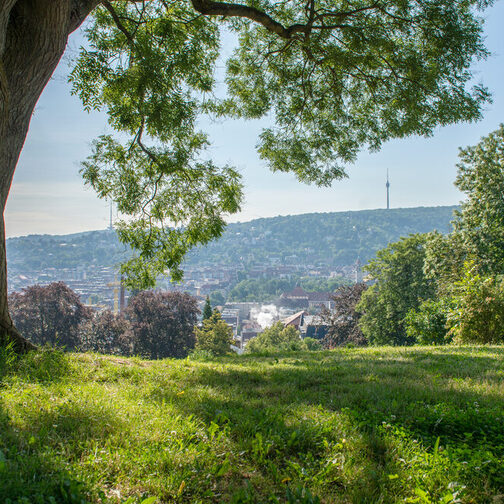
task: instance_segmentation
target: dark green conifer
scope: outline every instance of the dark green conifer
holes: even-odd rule
[[[209,296],[207,296],[203,310],[203,320],[207,320],[207,319],[211,318],[213,311],[212,312],[212,307],[210,301]]]

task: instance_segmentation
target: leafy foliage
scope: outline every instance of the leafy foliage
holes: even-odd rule
[[[263,352],[277,352],[289,350],[301,350],[306,349],[304,342],[300,339],[299,332],[292,326],[285,327],[283,323],[280,321],[267,328],[260,334],[249,341],[246,346],[246,352],[250,353]]]
[[[181,277],[180,265],[185,253],[198,244],[205,244],[222,234],[226,215],[239,211],[243,190],[238,172],[228,166],[219,167],[204,158],[203,150],[209,145],[206,135],[198,130],[197,118],[204,113],[247,118],[274,117],[274,125],[261,132],[258,150],[273,171],[293,172],[299,180],[324,186],[345,176],[344,164],[353,161],[362,147],[377,149],[387,140],[414,134],[430,135],[436,126],[480,118],[482,105],[489,99],[486,89],[478,85],[469,90],[471,61],[487,56],[482,39],[482,25],[474,10],[489,3],[463,0],[432,0],[426,3],[395,0],[386,5],[356,0],[351,3],[320,0],[308,3],[264,1],[247,5],[197,0],[190,3],[167,0],[147,2],[104,2],[95,9],[93,21],[87,30],[89,47],[81,50],[70,79],[86,109],[105,108],[117,136],[104,135],[95,141],[92,154],[83,164],[82,173],[87,184],[93,187],[100,197],[114,199],[125,218],[118,226],[120,239],[130,244],[137,254],[125,264],[129,282],[151,287],[156,276],[168,269],[175,280]],[[215,68],[221,49],[219,37],[220,27],[237,33],[238,45],[226,64],[227,97],[215,99]]]
[[[481,58],[487,54],[481,42],[481,23],[472,15],[475,2],[438,0],[429,2],[392,1],[386,4],[358,1],[350,3],[323,1],[306,4],[295,2],[283,3],[264,1],[259,6],[282,21],[295,23],[300,32],[285,38],[264,31],[261,26],[235,21],[234,26],[239,33],[239,46],[227,65],[227,78],[232,112],[239,117],[259,118],[271,109],[275,117],[275,126],[264,130],[260,137],[259,152],[274,171],[293,171],[300,180],[325,185],[346,175],[341,164],[353,161],[362,146],[378,149],[385,140],[415,134],[430,135],[435,125],[470,119],[480,114],[479,109],[488,97],[486,90],[477,86],[471,94],[464,89],[471,75],[467,70],[472,57]]]
[[[464,245],[461,234],[456,231],[444,236],[437,232],[432,232],[427,235],[427,239],[425,247],[425,254],[424,271],[427,277],[436,282],[437,290],[438,294],[442,296],[449,296],[456,281],[460,280],[463,269],[464,262],[468,259],[468,251]]]
[[[84,351],[92,351],[104,354],[121,355],[132,355],[131,329],[129,322],[120,314],[116,316],[109,310],[105,310],[94,314],[92,319],[81,328],[79,336],[80,341],[79,348]]]
[[[203,320],[205,320],[211,318],[213,313],[211,304],[209,296],[207,296],[206,299],[202,314]]]
[[[439,299],[430,299],[422,302],[417,309],[411,309],[405,317],[406,332],[409,338],[423,345],[440,345],[452,342],[452,337],[448,332],[448,326],[447,316],[450,309],[451,299],[447,298],[441,298]]]
[[[334,305],[331,311],[326,307],[321,311],[320,317],[323,324],[327,326],[327,332],[323,342],[324,347],[329,349],[344,345],[349,343],[355,345],[366,345],[367,341],[358,325],[362,314],[356,311],[356,307],[367,287],[365,283],[358,283],[351,286],[345,286],[338,289],[332,298]]]
[[[452,233],[444,237],[438,234],[431,234],[427,243],[425,269],[427,276],[436,281],[440,302],[449,305],[447,325],[451,326],[450,333],[459,342],[496,342],[502,340],[502,282],[500,277],[504,272],[504,202],[502,196],[504,192],[504,126],[500,125],[499,129],[482,138],[477,145],[460,150],[460,161],[455,185],[466,194],[467,198],[457,212]]]
[[[233,342],[233,335],[232,328],[222,319],[220,314],[216,309],[211,316],[203,320],[203,324],[201,328],[195,327],[196,344],[195,347],[196,351],[201,350],[206,351],[215,356],[224,355],[230,352],[230,346]]]
[[[502,277],[483,277],[478,273],[474,263],[466,262],[464,270],[464,277],[454,285],[453,308],[447,313],[447,319],[450,326],[450,333],[458,343],[476,343],[483,344],[504,342],[504,281]]]
[[[225,304],[226,300],[225,296],[222,291],[218,290],[219,291],[213,291],[210,295],[210,301],[211,305],[216,306],[220,306]]]
[[[306,337],[302,340],[305,345],[307,350],[311,351],[315,351],[322,350],[322,346],[321,342],[317,339],[310,337]]]
[[[186,357],[188,353],[194,346],[195,342],[194,329],[199,311],[196,299],[188,294],[177,292],[165,292],[141,291],[129,300],[125,315],[131,324],[131,328],[133,335],[133,352],[151,359],[160,359],[168,357]]]
[[[63,346],[68,349],[75,349],[79,342],[79,326],[93,316],[91,310],[83,305],[78,294],[73,291],[62,282],[56,282],[45,286],[35,285],[9,295],[9,304],[12,318],[17,328],[32,342],[39,345]]]
[[[459,157],[458,172],[455,184],[460,190],[466,193],[466,199],[455,213],[452,232],[447,237],[435,232],[431,234],[427,243],[425,269],[428,276],[436,279],[441,294],[449,294],[455,282],[461,280],[464,275],[464,263],[471,260],[483,276],[504,274],[504,203],[502,197],[504,190],[504,124],[497,130],[482,138],[477,145],[460,150]]]
[[[368,272],[375,283],[362,294],[361,300],[355,309],[361,312],[360,326],[364,335],[370,344],[390,344],[395,345],[410,344],[415,341],[407,335],[404,320],[409,310],[418,308],[422,301],[432,298],[435,293],[435,282],[431,279],[426,278],[423,269],[424,265],[426,236],[417,234],[409,236],[389,245],[377,253],[377,257],[366,265],[364,269]]]
[[[91,48],[82,50],[71,76],[74,92],[79,94],[86,108],[107,108],[110,124],[121,136],[103,135],[93,143],[93,154],[83,163],[82,174],[87,184],[94,188],[100,197],[113,199],[124,218],[117,226],[121,241],[129,243],[140,255],[129,259],[122,269],[129,272],[128,282],[145,287],[153,285],[158,274],[169,268],[174,279],[181,278],[180,264],[186,252],[195,245],[205,243],[221,234],[225,226],[224,215],[238,211],[241,199],[241,185],[238,173],[230,167],[218,167],[211,162],[203,160],[201,154],[208,144],[207,137],[196,129],[196,119],[202,105],[200,95],[212,90],[214,65],[218,54],[218,31],[215,23],[204,17],[194,18],[194,12],[187,4],[172,2],[167,12],[164,2],[145,2],[142,9],[128,2],[114,2],[113,14],[105,7],[97,7],[92,25],[86,30]]]
[[[504,201],[502,196],[504,192],[504,125],[500,125],[499,129],[482,138],[476,146],[461,149],[459,156],[458,172],[455,184],[460,190],[466,193],[467,199],[463,202],[455,223],[455,233],[460,234],[463,246],[469,257],[475,260],[483,274],[504,274]]]

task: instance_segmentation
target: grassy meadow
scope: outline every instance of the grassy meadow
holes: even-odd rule
[[[504,347],[415,347],[411,348],[377,348],[221,358],[206,361],[180,360],[147,361],[90,354],[65,354],[43,350],[15,360],[4,354],[0,362],[0,503],[8,503],[214,503],[445,503],[504,503]]]

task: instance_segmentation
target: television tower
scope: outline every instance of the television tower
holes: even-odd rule
[[[387,167],[387,172],[386,189],[387,207],[386,207],[388,211],[390,208],[389,191],[390,185],[389,178],[388,169]]]
[[[110,201],[110,217],[109,226],[109,230],[113,230],[113,203],[114,202]]]

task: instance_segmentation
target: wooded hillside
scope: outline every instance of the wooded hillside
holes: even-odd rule
[[[222,237],[205,247],[195,249],[187,256],[186,265],[193,266],[207,264],[233,265],[240,263],[246,266],[271,261],[288,264],[305,262],[332,265],[353,264],[358,257],[363,264],[375,255],[376,251],[405,235],[437,230],[443,233],[450,231],[450,223],[455,206],[396,209],[307,214],[258,219],[249,222],[229,224]],[[7,250],[9,271],[17,271],[51,268],[72,268],[91,265],[104,266],[117,264],[127,256],[127,249],[118,240],[114,232],[107,230],[59,236],[54,235],[34,235],[7,239]]]

